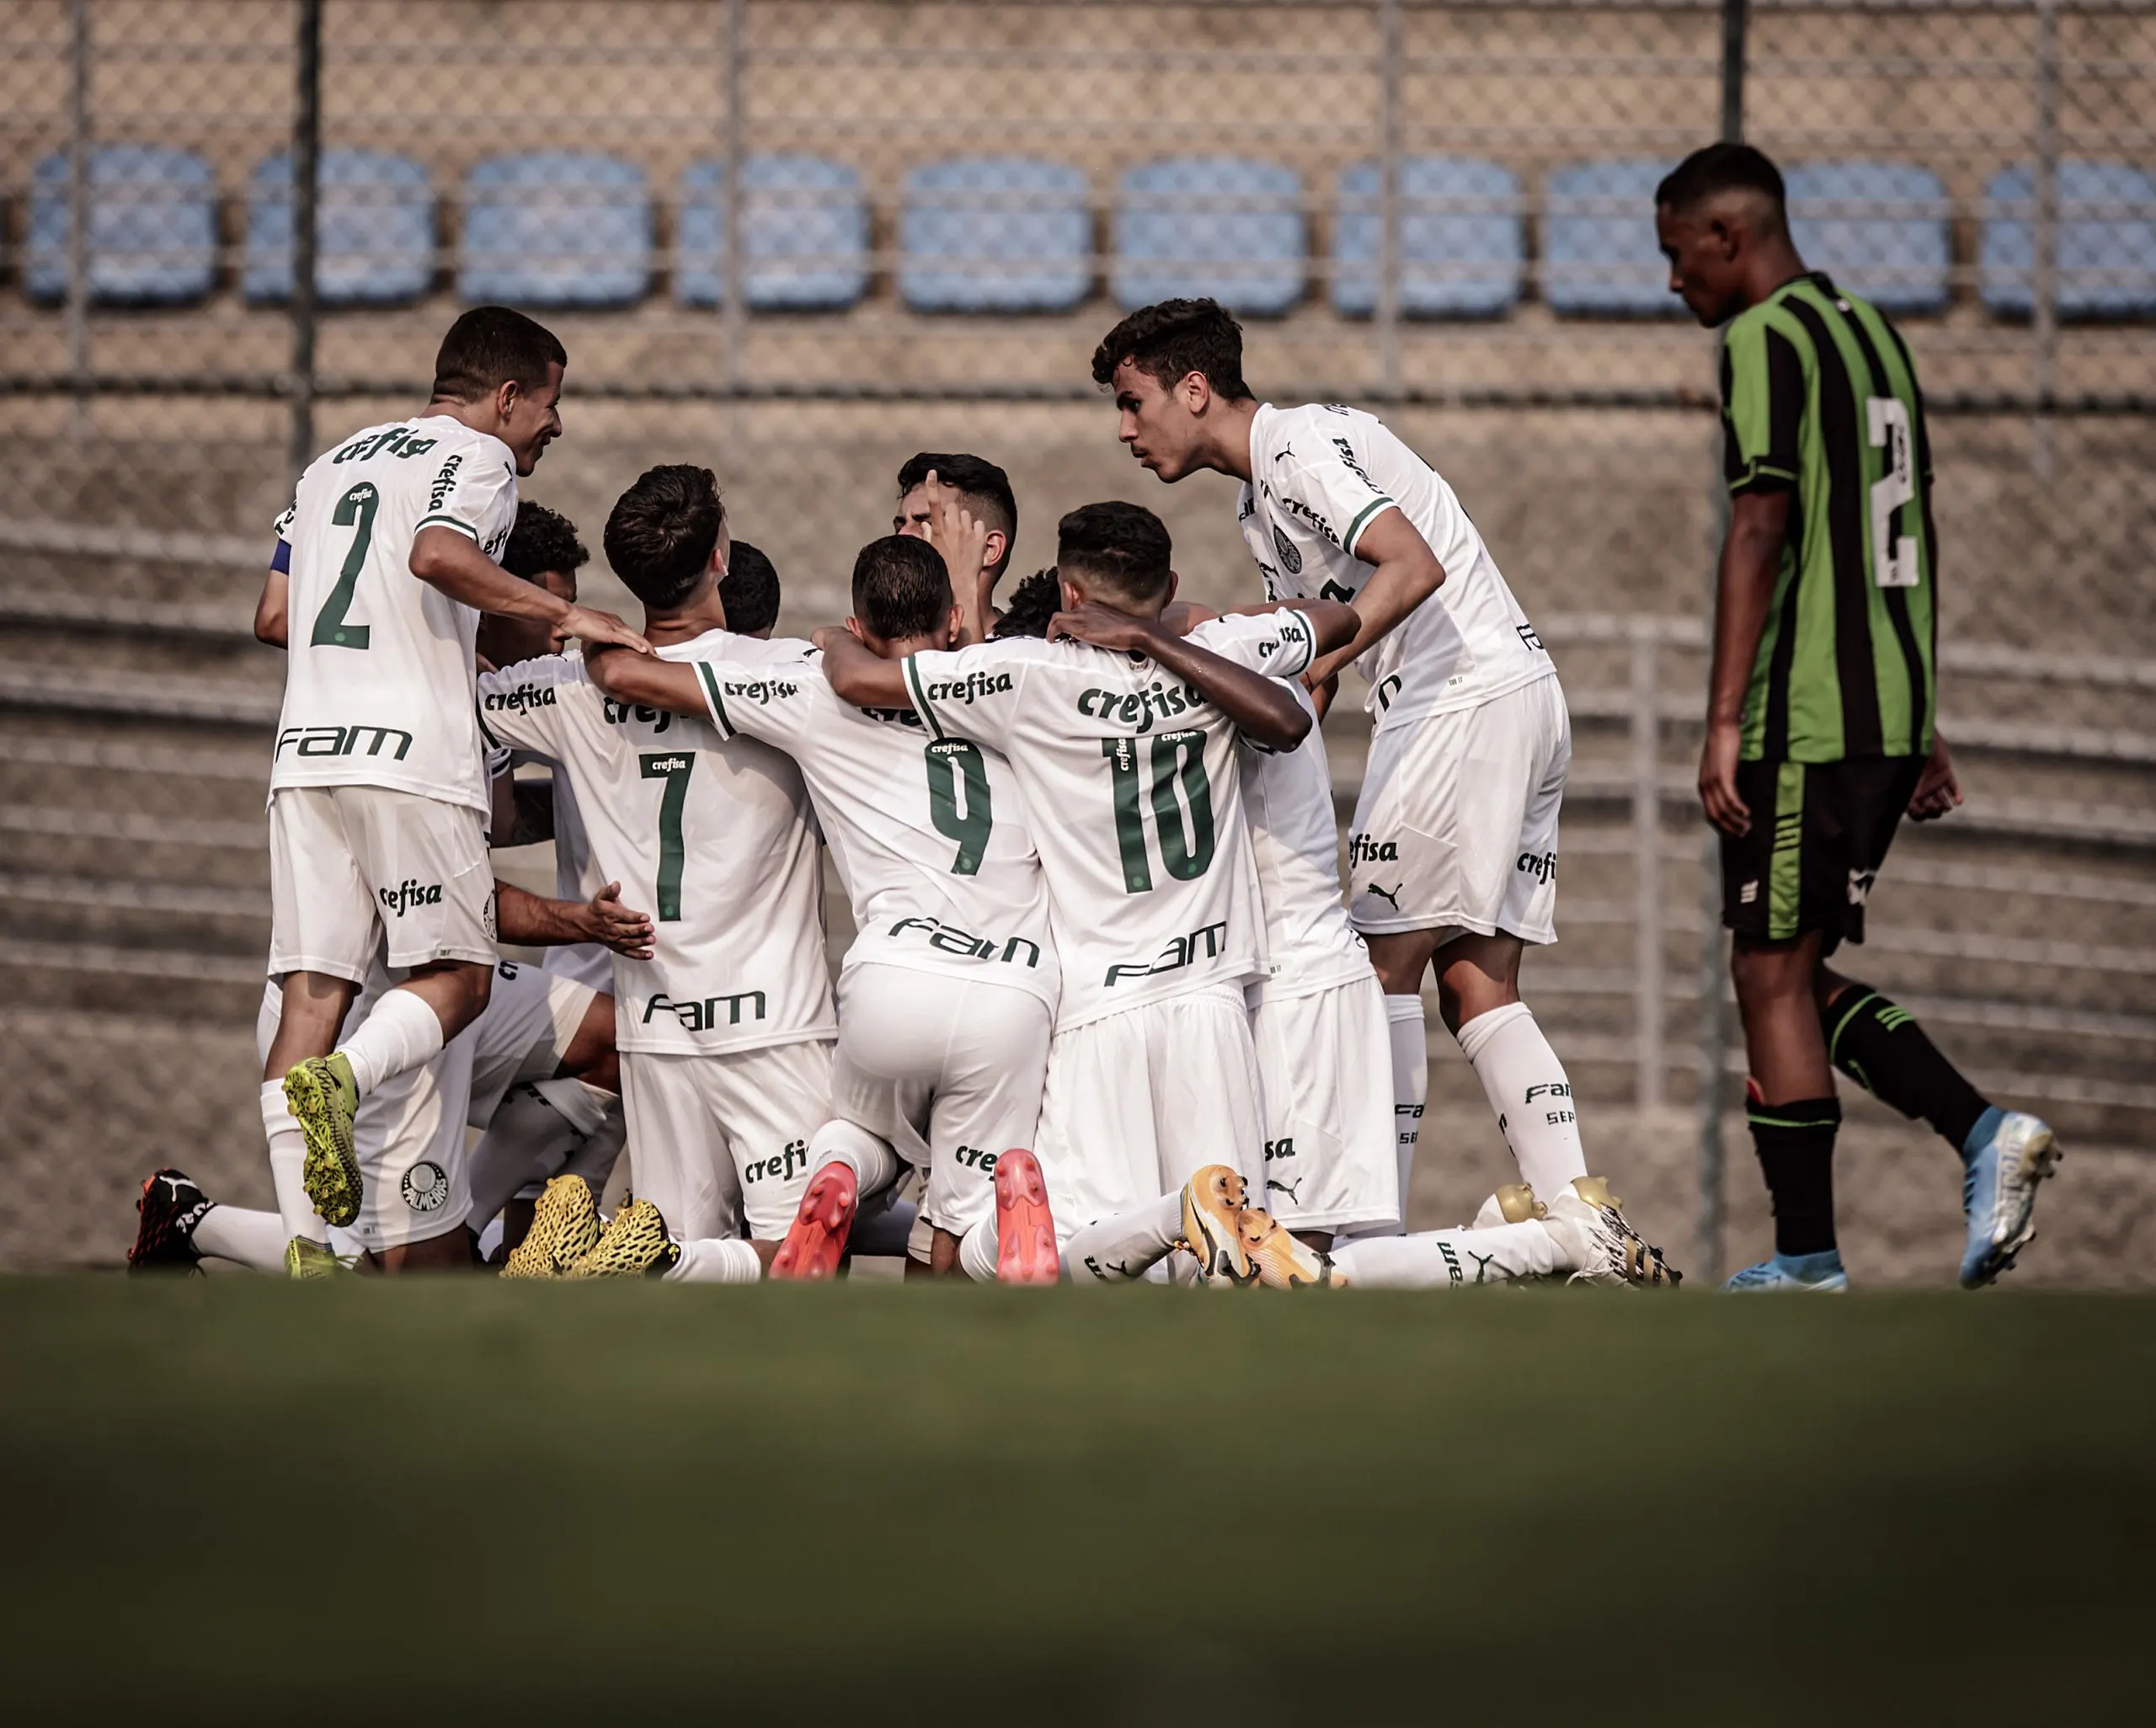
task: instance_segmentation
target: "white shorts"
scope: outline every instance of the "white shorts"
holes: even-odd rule
[[[1533,944],[1552,943],[1559,812],[1572,752],[1569,718],[1561,685],[1553,675],[1467,710],[1438,714],[1375,735],[1353,824],[1349,845],[1352,920],[1365,936],[1439,929],[1453,934],[1508,932]]]
[[[269,970],[273,977],[302,970],[362,983],[378,954],[392,968],[408,968],[443,960],[492,964],[497,957],[493,877],[482,814],[475,809],[401,791],[368,786],[286,787],[273,792],[270,807],[273,925]]]
[[[833,1043],[824,1038],[716,1055],[622,1052],[622,1092],[636,1193],[657,1205],[672,1234],[681,1240],[748,1236],[765,1240],[782,1239],[792,1221],[808,1176],[808,1140],[830,1114]]]
[[[352,1229],[366,1248],[377,1251],[430,1240],[465,1226],[471,1205],[467,1155],[466,1127],[483,1127],[510,1086],[555,1075],[596,994],[585,986],[528,965],[501,961],[484,1011],[428,1064],[394,1076],[360,1101],[355,1127],[355,1149],[362,1176],[361,1209]],[[267,990],[258,1026],[258,1043],[264,1057],[279,1020],[282,996],[274,982]],[[376,990],[355,1004],[340,1032],[340,1040],[359,1024],[380,995]]]
[[[1179,1189],[1200,1166],[1223,1163],[1241,1172],[1253,1196],[1263,1192],[1260,1083],[1247,1011],[1240,986],[1216,986],[1124,1011],[1058,1033],[1050,1044],[1038,1147],[1059,1241],[1083,1225],[1149,1203]]]
[[[1391,1065],[1383,988],[1374,973],[1326,989],[1278,999],[1252,991],[1251,1024],[1263,1086],[1264,1207],[1290,1229],[1337,1231],[1399,1227],[1401,1216]]]
[[[1054,1022],[1048,1004],[1024,990],[871,962],[847,968],[839,988],[839,1036],[833,1069],[831,1113],[884,1140],[926,1178],[918,1219],[923,1224],[962,1235],[994,1208],[993,1171],[1001,1151],[1033,1146],[1037,1136]]]

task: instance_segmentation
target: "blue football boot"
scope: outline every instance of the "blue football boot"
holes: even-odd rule
[[[1831,1250],[1818,1253],[1785,1256],[1780,1254],[1733,1274],[1723,1288],[1735,1292],[1783,1291],[1846,1293],[1851,1286],[1837,1251]]]
[[[1963,1195],[1967,1234],[1959,1277],[1962,1287],[1972,1288],[1989,1284],[2014,1265],[2018,1252],[2033,1239],[2032,1213],[2038,1183],[2051,1174],[2060,1155],[2051,1127],[2038,1117],[2022,1112],[2004,1112],[1994,1107],[1987,1111],[1971,1133],[1964,1151],[1967,1162]]]

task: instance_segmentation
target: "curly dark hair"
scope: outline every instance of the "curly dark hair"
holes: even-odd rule
[[[1044,638],[1050,621],[1061,607],[1061,588],[1056,569],[1050,568],[1038,570],[1017,584],[1011,595],[1010,603],[990,633],[993,638],[1030,637]]]
[[[529,500],[520,500],[510,536],[501,554],[500,563],[509,573],[527,581],[536,581],[549,572],[571,575],[590,561],[590,554],[579,539],[574,524],[563,515]]]
[[[719,597],[726,614],[728,631],[750,636],[771,628],[776,623],[782,600],[778,575],[771,561],[758,547],[744,541],[734,541],[731,546],[727,574],[718,584]]]
[[[1246,400],[1252,396],[1242,375],[1242,331],[1235,319],[1214,299],[1171,299],[1144,307],[1127,316],[1102,339],[1093,356],[1091,371],[1097,385],[1109,387],[1117,367],[1127,360],[1167,388],[1193,371],[1203,374],[1215,393],[1230,400]]]

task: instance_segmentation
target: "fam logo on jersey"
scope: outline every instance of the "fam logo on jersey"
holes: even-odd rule
[[[1224,920],[1198,928],[1187,936],[1171,938],[1154,960],[1140,963],[1118,963],[1107,968],[1103,985],[1113,988],[1125,977],[1143,977],[1162,974],[1188,967],[1202,958],[1218,957],[1224,945],[1227,923]]]
[[[640,1022],[648,1026],[660,1011],[674,1014],[684,1029],[695,1033],[713,1029],[721,1024],[722,1006],[726,1014],[723,1023],[730,1027],[743,1022],[745,1005],[753,1004],[747,1015],[755,1021],[766,1018],[766,997],[760,989],[753,989],[728,995],[711,996],[699,1000],[674,1000],[660,992],[647,999]]]
[[[1027,938],[1012,936],[1001,944],[1000,957],[997,944],[992,938],[982,938],[931,917],[909,916],[894,922],[886,934],[891,938],[898,938],[910,930],[921,933],[929,947],[940,952],[969,958],[1013,963],[1022,948],[1027,951],[1024,963],[1030,968],[1038,968],[1042,955],[1039,946]]]
[[[611,697],[602,697],[602,720],[609,725],[626,724],[632,720],[639,723],[651,725],[655,734],[669,729],[674,717],[670,711],[621,702]]]
[[[412,1166],[401,1178],[400,1191],[406,1205],[414,1212],[425,1215],[439,1210],[447,1201],[450,1188],[444,1167],[430,1160],[421,1160]]]
[[[743,1170],[743,1181],[752,1183],[769,1179],[790,1181],[798,1170],[804,1174],[808,1171],[809,1160],[805,1140],[796,1139],[787,1142],[782,1154],[751,1161]]]
[[[443,890],[440,884],[423,884],[408,878],[392,887],[378,889],[378,897],[384,908],[401,919],[408,908],[441,904]]]
[[[552,685],[540,685],[526,682],[510,691],[488,691],[481,704],[485,712],[526,712],[542,707],[558,705],[557,688]]]
[[[1554,852],[1540,853],[1522,852],[1516,860],[1515,871],[1534,877],[1540,883],[1547,884],[1554,881],[1556,872],[1556,858]]]
[[[991,673],[970,671],[963,680],[938,682],[927,686],[926,696],[929,700],[969,703],[983,696],[1008,692],[1014,687],[1009,673]]]
[[[280,734],[275,755],[280,758],[289,745],[296,757],[334,757],[352,755],[364,738],[368,743],[364,754],[370,757],[379,756],[392,738],[398,740],[392,759],[403,761],[414,741],[414,734],[398,728],[365,725],[339,726],[286,727]]]
[[[339,450],[332,458],[334,464],[340,464],[349,460],[368,460],[379,454],[393,454],[407,459],[424,454],[435,447],[438,440],[432,437],[415,437],[411,426],[398,426],[378,434],[361,438]]]
[[[1207,706],[1208,699],[1193,685],[1166,685],[1157,682],[1136,691],[1123,694],[1091,687],[1081,692],[1075,705],[1080,715],[1096,720],[1120,722],[1141,735],[1151,730],[1156,717],[1169,718]]]
[[[1273,529],[1274,547],[1282,564],[1290,575],[1299,574],[1303,567],[1301,553],[1277,523]]]
[[[1352,833],[1349,839],[1348,856],[1350,864],[1397,861],[1400,855],[1397,842],[1390,840],[1380,842],[1365,833]]]

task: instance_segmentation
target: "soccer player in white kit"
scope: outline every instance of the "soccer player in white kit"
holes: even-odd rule
[[[508,575],[494,560],[512,526],[518,473],[529,473],[561,426],[558,404],[566,355],[549,332],[507,308],[478,307],[458,318],[440,346],[431,402],[419,416],[364,429],[311,463],[277,526],[290,617],[286,686],[270,781],[273,973],[282,979],[282,1013],[266,1062],[262,1104],[280,1208],[296,1238],[319,1246],[320,1219],[343,1225],[359,1217],[363,1184],[351,1134],[359,1096],[431,1059],[485,1007],[495,959],[491,876],[484,839],[488,787],[471,709],[474,631],[481,610],[559,621],[573,633],[643,646],[618,619],[572,605]],[[402,977],[341,1045],[337,1031],[379,950]],[[464,1246],[448,1235],[387,1250],[414,1265],[461,1257]]]
[[[1122,439],[1137,460],[1170,484],[1204,468],[1242,480],[1237,520],[1272,597],[1314,594],[1348,602],[1362,621],[1353,641],[1311,670],[1315,687],[1353,659],[1369,678],[1374,738],[1350,837],[1351,914],[1386,993],[1404,1204],[1428,1078],[1421,980],[1435,960],[1441,1013],[1476,1070],[1527,1183],[1550,1196],[1586,1174],[1569,1078],[1518,991],[1524,948],[1552,941],[1559,808],[1572,752],[1568,716],[1552,663],[1452,490],[1420,457],[1372,416],[1342,407],[1260,405],[1242,381],[1241,327],[1213,301],[1171,301],[1134,312],[1106,337],[1093,358],[1096,382],[1114,388]]]
[[[619,1210],[600,1236],[587,1184],[555,1181],[542,1196],[526,1245],[551,1244],[554,1270],[754,1281],[792,1221],[808,1175],[808,1142],[828,1117],[835,1022],[826,962],[821,858],[807,791],[792,760],[750,737],[723,737],[708,720],[614,700],[594,684],[574,653],[510,666],[479,680],[479,713],[488,742],[536,752],[568,773],[600,872],[654,917],[654,953],[648,961],[615,957],[614,986],[623,1096],[639,1199]],[[717,655],[744,664],[792,661],[797,651],[725,632],[716,589],[728,552],[724,512],[710,470],[678,466],[650,469],[616,501],[604,536],[610,566],[646,606],[646,629],[664,659]]]
[[[721,635],[687,650],[692,665],[610,652],[593,662],[592,677],[616,698],[707,717],[723,737],[760,738],[798,762],[853,910],[857,935],[841,966],[831,1118],[811,1140],[812,1179],[771,1276],[821,1278],[835,1272],[859,1198],[888,1190],[899,1178],[900,1156],[926,1178],[908,1268],[954,1273],[961,1237],[990,1210],[998,1155],[1035,1141],[1059,976],[1040,863],[1011,765],[996,752],[962,738],[932,738],[912,707],[860,708],[839,698],[808,643],[771,643],[802,655],[791,664],[737,659]],[[888,663],[947,648],[961,625],[953,587],[979,570],[954,571],[925,539],[894,535],[864,547],[852,571],[851,637]]]
[[[1065,604],[1112,648],[1076,641],[995,640],[953,653],[921,652],[894,664],[839,632],[825,632],[825,671],[840,696],[859,707],[911,707],[931,741],[968,740],[1001,753],[1014,771],[1040,856],[1064,980],[1035,1149],[1056,1231],[1074,1265],[1103,1278],[1123,1275],[1118,1266],[1086,1267],[1074,1239],[1084,1225],[1146,1208],[1160,1212],[1167,1244],[1180,1233],[1180,1189],[1200,1167],[1222,1164],[1262,1182],[1261,1094],[1243,990],[1262,973],[1263,930],[1235,756],[1239,730],[1274,748],[1293,749],[1310,726],[1308,713],[1272,675],[1293,676],[1309,664],[1315,646],[1307,627],[1221,645],[1244,664],[1210,653],[1212,625],[1179,637],[1157,621],[1174,589],[1167,531],[1150,512],[1128,504],[1097,504],[1071,513],[1059,524],[1058,565]]]

